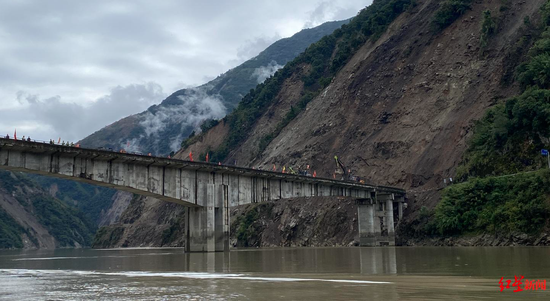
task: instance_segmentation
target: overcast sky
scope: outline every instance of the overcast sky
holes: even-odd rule
[[[0,0],[0,134],[12,134],[17,127],[18,136],[25,135],[44,140],[60,137],[64,140],[76,141],[121,118],[144,110],[178,89],[202,84],[257,54],[278,39],[290,36],[304,28],[315,26],[327,21],[347,19],[372,2],[371,0],[280,0],[274,1],[232,0],[197,1],[185,0],[80,1],[74,0]]]

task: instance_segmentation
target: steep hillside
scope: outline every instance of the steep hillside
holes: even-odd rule
[[[234,109],[243,96],[276,71],[301,53],[310,45],[349,21],[327,22],[317,27],[303,30],[291,37],[279,40],[255,57],[221,75],[215,79],[199,87],[177,91],[164,100],[161,104],[152,106],[145,112],[127,117],[108,126],[82,140],[81,145],[88,147],[109,147],[115,149],[125,148],[133,151],[163,155],[179,149],[182,141],[194,131],[198,131],[201,125],[205,120],[222,118]]]
[[[74,181],[42,176],[28,174],[28,177],[35,183],[43,189],[47,191],[51,196],[63,201],[65,203],[78,209],[93,223],[97,225],[102,223],[106,213],[105,212],[106,208],[112,207],[113,202],[118,198],[117,191],[112,189],[78,182]]]
[[[231,243],[233,247],[290,247],[313,246],[319,247],[326,246],[348,246],[359,245],[359,235],[357,219],[357,200],[349,197],[311,197],[303,199],[287,199],[239,206],[231,209]]]
[[[90,246],[96,227],[81,211],[50,195],[24,174],[0,171],[0,248],[42,248],[81,247]]]
[[[157,199],[135,196],[131,201],[124,212],[114,224],[100,228],[95,237],[93,243],[93,248],[134,247],[184,247],[186,238],[184,218],[185,207],[175,204],[157,200]]]
[[[246,96],[235,112],[224,119],[217,127],[227,127],[225,139],[215,138],[216,128],[187,142],[189,147],[177,155],[184,158],[191,149],[195,153],[210,152],[211,158],[241,165],[269,168],[274,164],[279,167],[311,165],[321,176],[330,177],[335,169],[333,157],[337,154],[354,172],[371,182],[408,188],[410,200],[409,217],[423,206],[434,207],[439,198],[439,191],[443,186],[443,179],[453,177],[465,151],[474,121],[479,120],[488,108],[519,92],[519,86],[514,80],[514,70],[525,57],[532,42],[532,23],[539,18],[539,10],[544,1],[437,1],[433,0],[415,1],[380,0],[364,11],[347,26],[319,42],[261,86]],[[487,32],[486,10],[493,16],[494,27]],[[330,57],[329,63],[321,64],[316,59]],[[347,56],[342,57],[341,50],[347,47]],[[217,142],[208,145],[204,141]]]
[[[399,186],[408,189],[409,205],[403,222],[413,226],[420,219],[433,217],[433,209],[440,200],[445,179],[454,178],[473,134],[474,125],[488,109],[523,91],[516,77],[516,68],[528,58],[527,54],[536,39],[541,7],[546,1],[454,0],[377,0],[348,24],[313,45],[269,79],[245,96],[235,111],[207,131],[186,140],[177,157],[185,159],[190,151],[202,158],[208,152],[212,160],[238,165],[271,169],[271,165],[299,167],[309,163],[319,176],[333,177],[335,154],[356,174],[375,184]],[[479,199],[472,194],[461,203],[460,196],[479,186],[489,191],[485,212],[505,204],[497,202],[505,187],[517,192],[527,186],[544,185],[539,176],[510,180],[490,180],[459,186],[446,194],[445,208],[454,208],[454,204],[471,204]],[[457,232],[443,223],[457,219],[444,219],[441,229],[447,236]],[[443,217],[451,217],[454,211],[442,210],[439,214]],[[519,209],[540,208],[528,202]],[[463,208],[465,218],[475,209]],[[508,230],[521,226],[506,224]],[[490,222],[486,229],[491,230]]]

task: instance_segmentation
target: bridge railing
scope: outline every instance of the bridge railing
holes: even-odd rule
[[[156,160],[160,159],[174,161],[183,163],[186,165],[192,164],[198,166],[202,166],[214,169],[230,168],[243,173],[260,173],[273,176],[279,178],[282,176],[295,179],[301,179],[305,181],[312,181],[312,180],[324,182],[329,181],[333,183],[340,183],[342,184],[373,187],[378,187],[392,190],[399,193],[404,193],[406,191],[398,188],[381,186],[375,184],[355,182],[356,181],[337,180],[329,178],[306,176],[298,174],[283,173],[275,171],[250,168],[233,165],[220,165],[216,163],[209,162],[195,161],[145,155],[141,153],[133,152],[126,152],[115,151],[110,148],[90,148],[65,145],[52,141],[46,141],[35,139],[31,139],[31,141],[20,139],[14,139],[10,137],[9,140],[28,143],[38,143],[51,146],[53,145],[68,148],[73,148],[76,150],[90,151],[114,154],[137,156],[144,158]],[[0,140],[8,140],[4,137],[0,137]]]

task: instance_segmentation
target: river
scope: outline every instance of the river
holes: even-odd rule
[[[500,292],[499,282],[501,278],[514,280],[514,275],[522,275],[527,279],[550,280],[550,248],[519,247],[477,248],[385,247],[381,248],[322,248],[234,250],[228,253],[184,253],[182,249],[111,249],[107,250],[71,249],[24,251],[0,251],[0,300],[203,300],[431,300],[462,300],[471,299],[494,300],[550,300],[550,284],[547,290],[513,292],[515,287]]]

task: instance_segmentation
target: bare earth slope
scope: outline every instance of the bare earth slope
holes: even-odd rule
[[[273,164],[291,166],[310,164],[322,176],[330,177],[335,169],[333,156],[338,155],[354,174],[362,176],[372,183],[397,186],[412,190],[408,197],[417,197],[416,202],[433,207],[438,198],[437,189],[443,185],[443,179],[452,177],[464,151],[474,121],[481,118],[485,110],[500,100],[516,94],[518,87],[501,84],[511,70],[510,57],[516,43],[523,35],[522,27],[526,16],[533,18],[544,1],[511,1],[509,10],[500,13],[501,1],[475,1],[469,11],[442,32],[435,34],[430,24],[439,1],[425,0],[399,17],[376,43],[367,42],[335,77],[330,85],[317,97],[258,155],[258,144],[267,120],[274,118],[271,111],[289,111],[289,102],[276,101],[261,117],[245,142],[231,152],[227,162],[235,160],[241,165],[270,168]],[[502,19],[500,29],[490,41],[484,55],[480,51],[482,12],[488,9]]]

